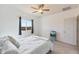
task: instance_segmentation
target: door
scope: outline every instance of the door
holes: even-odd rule
[[[64,41],[67,43],[74,45],[76,44],[75,38],[74,25],[74,19],[76,18],[72,17],[71,18],[65,19],[64,22]]]
[[[79,16],[77,16],[77,45],[79,48]]]

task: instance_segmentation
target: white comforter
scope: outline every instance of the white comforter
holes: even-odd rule
[[[48,52],[48,50],[50,50],[52,45],[51,44],[50,40],[46,39],[48,38],[40,37],[36,36],[32,35],[33,36],[25,37],[17,37],[19,36],[15,37],[18,42],[20,43],[20,47],[16,50],[20,51],[17,53],[24,54],[43,54]],[[11,51],[10,50],[10,52],[11,52]]]

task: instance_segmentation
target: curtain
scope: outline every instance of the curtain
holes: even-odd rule
[[[21,15],[19,18],[19,35],[23,34],[21,32]]]
[[[32,19],[32,33],[34,33],[34,29],[33,26],[34,28],[33,21]]]

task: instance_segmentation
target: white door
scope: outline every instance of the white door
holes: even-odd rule
[[[75,34],[74,30],[75,26],[74,28],[75,24],[74,26],[75,22],[74,23],[75,18],[73,17],[71,18],[65,19],[64,22],[64,38],[65,42],[70,44],[75,45],[76,43],[75,38]]]

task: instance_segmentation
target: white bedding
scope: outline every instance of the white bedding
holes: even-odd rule
[[[43,42],[39,44],[39,43],[35,45],[31,45],[33,46],[32,49],[29,45],[30,51],[28,48],[28,50],[23,52],[24,55],[24,53],[27,54],[25,53],[30,54],[44,54],[48,52],[51,48],[50,47],[50,42],[46,42],[48,41],[44,42],[43,40]],[[40,42],[41,42],[41,41],[40,40]]]
[[[20,47],[18,48],[17,49],[15,53],[18,52],[18,53],[23,54],[44,54],[48,52],[51,48],[52,44],[51,43],[49,39],[48,41],[48,38],[41,37],[33,35],[32,35],[28,37],[24,37],[16,36],[15,39],[20,43]],[[14,52],[12,51],[14,50],[10,51],[12,50],[8,51],[8,53],[8,54]],[[4,53],[6,53],[7,55],[7,52]],[[17,50],[18,50],[19,51],[17,51]]]
[[[23,42],[21,42],[21,47],[20,45],[19,51],[24,54],[24,53],[27,54],[34,54],[47,53],[51,48],[51,42],[45,38],[32,35],[32,36],[25,38],[23,38]],[[46,39],[46,40],[45,41],[45,39]]]

